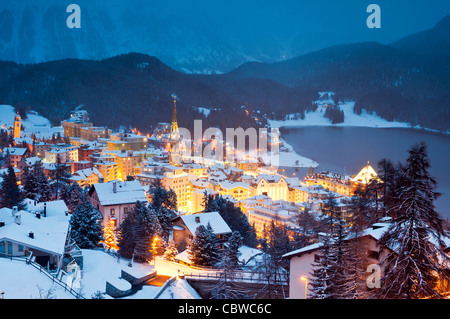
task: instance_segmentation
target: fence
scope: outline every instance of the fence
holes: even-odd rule
[[[280,284],[288,284],[288,279],[284,279],[280,278],[280,274],[276,273],[264,274],[252,272],[242,271],[238,271],[226,277],[229,280],[244,282],[253,282],[264,283],[269,281],[273,282],[276,281]],[[218,280],[222,278],[224,274],[221,270],[217,272],[211,272],[189,273],[184,273],[184,276],[201,279],[205,279]]]
[[[70,287],[64,282],[58,279],[53,275],[47,271],[47,269],[43,267],[39,264],[33,261],[29,258],[19,257],[7,256],[3,256],[0,253],[0,257],[16,261],[20,261],[32,266],[37,269],[42,273],[52,280],[53,283],[55,283],[60,286],[66,291],[78,299],[84,299],[84,298],[81,294]]]

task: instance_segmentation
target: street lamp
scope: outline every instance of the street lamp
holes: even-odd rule
[[[308,278],[306,276],[302,276],[300,279],[305,282],[305,299],[307,299],[307,294]]]

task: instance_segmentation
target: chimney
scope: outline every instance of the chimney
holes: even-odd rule
[[[117,182],[113,182],[113,193],[116,193],[117,191]]]
[[[12,216],[14,217],[18,211],[18,207],[17,206],[13,206],[12,211]]]
[[[29,237],[33,239],[34,239],[34,234],[31,230],[29,233]]]
[[[47,209],[46,207],[46,203],[44,203],[44,205],[43,216],[46,217],[46,213]]]
[[[14,215],[14,222],[19,225],[21,224],[21,214],[17,213]]]
[[[198,223],[200,223],[200,217],[198,216],[195,217],[195,222]]]

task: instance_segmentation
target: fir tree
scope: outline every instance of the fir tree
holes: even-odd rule
[[[444,232],[441,218],[435,209],[434,202],[440,194],[435,191],[436,183],[435,179],[429,174],[430,162],[428,157],[426,144],[422,142],[415,145],[408,151],[409,155],[398,186],[396,203],[389,212],[395,217],[390,226],[379,241],[382,248],[392,250],[381,263],[385,268],[385,274],[381,280],[381,288],[376,291],[376,297],[383,298],[400,298],[404,299],[423,298],[442,298],[443,296],[438,287],[439,282],[447,282],[450,278],[446,267],[450,261],[449,257],[443,250],[443,244]]]
[[[103,231],[101,223],[101,215],[98,210],[95,209],[89,201],[85,201],[79,205],[74,211],[70,219],[70,236],[80,248],[88,248],[86,249],[94,248],[103,238]]]
[[[249,223],[247,218],[240,208],[235,206],[231,201],[225,199],[221,196],[214,196],[205,194],[204,199],[205,208],[205,212],[210,212],[217,211],[228,225],[232,231],[238,231],[242,235],[243,239],[245,245],[252,247],[256,247],[257,243],[256,233],[254,229]]]
[[[147,207],[145,203],[138,201],[122,222],[118,232],[118,240],[119,254],[124,257],[130,259],[134,258],[137,262],[145,262],[151,260],[156,254],[160,254],[164,243],[161,234],[162,234],[162,230],[155,212]],[[162,242],[155,246],[154,245],[155,238]]]
[[[239,287],[234,280],[236,276],[239,262],[238,258],[239,256],[239,248],[242,244],[242,238],[238,231],[232,232],[232,234],[224,250],[222,259],[217,265],[223,270],[220,274],[218,282],[213,287],[211,290],[211,299],[245,299],[247,296]]]
[[[242,238],[242,237],[238,231],[234,231],[231,235],[225,248],[223,253],[224,257],[227,261],[227,267],[232,267],[237,268],[239,264],[239,256],[240,254],[239,249],[243,243]]]
[[[333,283],[334,273],[331,267],[334,261],[329,257],[331,257],[330,250],[330,240],[328,235],[324,240],[321,247],[315,255],[315,261],[313,264],[313,270],[311,274],[311,278],[309,282],[309,286],[310,294],[309,298],[314,299],[332,299],[333,297],[332,291]]]
[[[19,210],[24,209],[24,204],[22,203],[24,196],[17,184],[16,176],[13,168],[10,165],[7,170],[7,173],[3,175],[3,180],[0,185],[0,207],[7,207],[11,208],[17,206]]]
[[[196,229],[195,234],[188,249],[188,254],[191,260],[195,265],[202,266],[214,266],[218,262],[219,258],[219,249],[216,237],[212,230],[210,225],[207,226],[201,225]]]
[[[47,177],[44,172],[42,162],[38,161],[32,165],[31,169],[26,168],[24,172],[24,184],[23,188],[26,197],[35,200],[42,201],[40,202],[50,201],[52,198],[52,194],[48,178]]]
[[[86,191],[83,190],[79,184],[75,182],[71,185],[65,184],[67,183],[62,182],[61,184],[60,182],[60,191],[61,199],[63,199],[69,210],[69,212],[73,212],[77,207],[79,205],[84,202],[88,200],[88,196]]]
[[[102,241],[105,245],[107,250],[113,249],[117,249],[117,248],[114,231],[115,226],[115,222],[108,217],[108,218],[103,229],[103,236],[104,240]]]
[[[169,261],[175,261],[175,258],[178,253],[178,250],[173,239],[170,239],[170,240],[165,252],[164,253],[163,258]]]

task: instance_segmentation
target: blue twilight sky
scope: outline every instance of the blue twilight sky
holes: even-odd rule
[[[450,0],[246,0],[14,0],[0,0],[0,59],[7,59],[19,62],[35,62],[70,57],[99,59],[129,52],[140,52],[156,56],[169,64],[183,69],[200,70],[209,67],[224,70],[234,67],[247,60],[270,62],[289,58],[334,45],[364,41],[375,41],[385,44],[391,43],[409,34],[431,28],[440,20],[450,13]],[[73,2],[81,7],[81,29],[68,29],[66,25],[67,14],[66,7]],[[365,22],[369,15],[366,11],[368,4],[378,4],[381,9],[381,29],[369,29]]]

